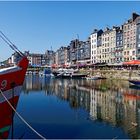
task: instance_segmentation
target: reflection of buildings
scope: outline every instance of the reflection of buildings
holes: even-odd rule
[[[101,85],[106,85],[106,83],[103,83],[103,84],[99,82],[99,84],[94,82],[89,83],[85,81],[81,80],[76,81],[64,80],[63,81],[58,80],[59,84],[56,90],[55,89],[57,96],[59,93],[59,98],[70,101],[69,102],[71,107],[74,108],[82,108],[88,111],[92,120],[101,120],[114,126],[119,126],[123,127],[125,131],[129,134],[131,138],[137,138],[139,133],[138,134],[140,127],[138,120],[139,116],[138,114],[139,114],[137,106],[139,100],[135,99],[136,100],[127,99],[124,95],[124,93],[128,91],[127,88],[121,89],[116,87],[116,85],[111,87],[108,86],[105,90]],[[133,126],[133,123],[138,123],[138,126]],[[120,87],[120,85],[117,86]]]
[[[27,76],[25,80],[26,80],[25,84],[24,85],[24,89],[25,87],[26,91],[33,90],[41,90],[42,85],[41,84],[40,80],[39,75],[34,75],[36,76],[30,75],[28,76]]]
[[[117,126],[121,126],[130,134],[132,138],[137,138],[137,134],[140,134],[135,130],[139,129],[140,125],[138,123],[138,128],[132,125],[137,123],[137,117],[136,113],[138,112],[137,106],[137,102],[139,102],[135,99],[136,100],[126,99],[126,98],[123,94],[116,91],[114,91],[111,89],[104,92],[99,91],[92,89],[90,95],[91,93],[90,102],[90,115],[95,119],[100,119],[110,123],[113,125]]]
[[[116,120],[115,116],[116,117],[115,111],[116,105],[113,98],[112,93],[113,92],[102,92],[92,89],[90,95],[91,95],[90,102],[90,114],[93,119],[101,119],[111,123],[112,123],[114,126],[116,122],[115,118]]]
[[[95,93],[95,90],[94,89],[90,91],[90,116],[94,118],[95,119],[97,119],[97,97]]]
[[[23,86],[23,90],[27,93],[29,92],[27,91],[34,91],[45,90],[46,95],[47,94],[51,94],[53,87],[52,88],[53,84],[52,85],[50,81],[52,80],[48,77],[44,77],[46,76],[42,77],[38,75],[28,75],[27,77],[26,75],[25,81]]]
[[[58,79],[43,81],[39,80],[39,76],[37,81],[37,79],[31,81],[27,81],[26,88],[28,88],[28,90],[32,88],[36,88],[45,90],[46,94],[46,95],[51,94],[56,95],[59,99],[63,100],[68,101],[70,106],[74,109],[81,108],[89,112],[89,113],[91,120],[98,120],[103,121],[110,124],[114,126],[122,127],[130,136],[132,138],[138,138],[139,136],[138,137],[140,130],[140,91],[131,89],[127,86],[127,83],[125,83],[110,81],[102,80],[104,81],[90,81],[79,79],[81,80]],[[132,125],[137,123],[137,126]]]

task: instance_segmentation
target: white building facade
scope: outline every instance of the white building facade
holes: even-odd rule
[[[98,42],[98,38],[103,32],[104,31],[95,29],[94,31],[90,36],[91,50],[91,64],[99,63],[98,62],[98,58],[97,60],[98,56],[97,50]]]

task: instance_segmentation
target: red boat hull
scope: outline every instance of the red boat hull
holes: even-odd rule
[[[15,71],[7,72],[9,73],[0,74],[0,88],[3,92],[4,91],[8,90],[14,87],[22,85],[24,81],[25,75],[28,65],[28,59],[26,57],[22,58],[22,59],[17,66],[22,69],[18,69]]]
[[[0,103],[0,139],[7,139],[8,137],[10,128],[12,124],[12,121],[14,113],[13,114],[12,109],[7,102],[7,101]],[[15,109],[16,107],[18,102],[19,96],[16,96],[10,99],[9,98],[9,102],[14,106]]]
[[[0,88],[4,95],[10,102],[12,104],[14,108],[16,108],[18,101],[21,90],[24,80],[26,72],[28,65],[28,59],[25,57],[23,57],[19,63],[18,62],[17,67],[9,68],[1,71],[0,74]],[[8,103],[5,99],[1,93],[0,95],[0,139],[7,139],[8,137],[9,132],[11,124],[12,124],[13,115],[14,115],[12,108],[10,107]]]

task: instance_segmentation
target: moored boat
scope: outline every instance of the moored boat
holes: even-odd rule
[[[87,74],[82,74],[77,72],[79,71],[72,69],[60,69],[54,72],[53,73],[56,79],[57,78],[83,78],[87,76]]]
[[[18,55],[18,60],[15,65],[15,66],[10,67],[6,68],[0,69],[0,90],[6,94],[6,95],[11,96],[7,94],[11,93],[11,91],[14,87],[15,88],[17,92],[21,87],[24,81],[25,76],[27,69],[29,60],[28,62],[28,60],[26,56],[19,50],[18,49],[1,31],[0,30],[1,35],[0,36],[5,42],[6,43],[8,44],[10,48],[14,50]]]
[[[87,76],[86,79],[89,80],[95,80],[106,79],[106,77],[104,77],[96,75],[97,76]]]
[[[51,75],[52,73],[51,67],[46,67],[43,72],[44,75]]]
[[[21,59],[17,65],[12,67],[6,68],[0,70],[0,88],[3,93],[4,91],[4,93],[8,99],[12,96],[11,95],[10,93],[11,93],[13,88],[15,88],[15,92],[16,90],[18,93],[18,89],[20,91],[21,88],[23,84],[26,72],[28,65],[28,60],[25,56],[22,58]]]
[[[71,78],[84,78],[88,75],[86,74],[74,73],[71,75]]]
[[[92,76],[90,77],[86,77],[87,80],[96,80],[100,78],[97,76]]]
[[[137,86],[140,86],[140,80],[129,80],[130,83]]]
[[[87,74],[73,73],[61,73],[59,74],[58,74],[54,77],[57,78],[74,78],[72,79],[77,78],[84,78],[88,75]]]
[[[10,105],[7,103],[10,102],[15,109],[16,107],[21,90],[24,80],[28,65],[28,60],[26,56],[21,52],[20,52],[14,44],[0,31],[1,34],[0,37],[14,50],[19,56],[18,62],[16,62],[16,65],[11,67],[0,69],[0,139],[6,139],[8,138],[8,134],[10,126],[12,122],[14,112]]]

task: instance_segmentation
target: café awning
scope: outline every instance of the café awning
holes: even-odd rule
[[[140,60],[131,60],[133,61],[124,62],[123,65],[140,65]]]
[[[58,67],[58,65],[56,64],[52,64],[51,67],[54,68]]]

